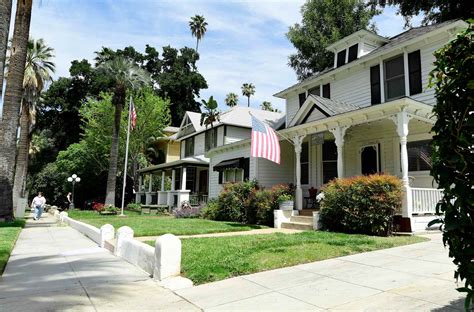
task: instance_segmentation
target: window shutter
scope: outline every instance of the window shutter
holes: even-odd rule
[[[357,59],[358,53],[358,44],[352,45],[354,46],[349,47],[348,62],[351,62]]]
[[[412,95],[417,94],[422,92],[422,88],[421,67],[421,63],[420,50],[418,50],[408,54],[409,77],[409,83],[410,95]]]
[[[218,184],[222,184],[223,178],[223,171],[219,171],[218,174],[219,172],[218,179]]]
[[[337,62],[336,67],[339,67],[345,64],[346,51],[345,49],[337,53]]]
[[[381,103],[381,93],[380,86],[381,88],[380,81],[380,67],[381,66],[377,65],[370,68],[370,74],[371,94],[371,103],[372,105]]]
[[[329,83],[324,85],[323,86],[323,96],[324,98],[328,98],[329,100],[330,96],[330,85]]]
[[[249,179],[250,159],[251,158],[245,158],[243,162],[244,177],[244,181]]]
[[[306,99],[306,93],[300,93],[299,96],[299,107],[301,107],[305,101]]]

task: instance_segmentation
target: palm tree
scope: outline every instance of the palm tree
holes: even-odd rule
[[[208,101],[203,100],[201,101],[204,108],[204,112],[201,115],[200,126],[205,125],[206,129],[210,125],[212,130],[213,128],[213,123],[221,121],[220,120],[220,113],[218,109],[217,110],[218,105],[217,101],[211,95]]]
[[[138,88],[151,83],[150,76],[148,72],[134,64],[134,63],[122,56],[118,56],[99,65],[98,69],[103,72],[113,80],[114,84],[114,93],[112,99],[112,103],[115,108],[114,119],[114,123],[109,161],[109,168],[107,182],[105,205],[115,205],[115,196],[117,169],[118,157],[119,135],[122,111],[125,104],[127,90]]]
[[[260,107],[263,110],[273,112],[278,112],[276,113],[281,112],[278,109],[274,108],[273,107],[271,103],[272,102],[267,101],[263,101]]]
[[[238,95],[235,93],[231,92],[227,94],[225,100],[226,105],[230,107],[234,107],[234,106],[238,105]]]
[[[12,44],[12,53],[10,57],[9,76],[7,80],[3,106],[2,120],[0,124],[0,163],[0,219],[5,219],[9,220],[13,218],[13,211],[12,192],[15,162],[17,151],[16,141],[17,137],[17,130],[19,122],[18,118],[20,111],[23,94],[23,80],[25,69],[29,33],[31,17],[32,0],[18,0]]]
[[[250,96],[254,95],[255,93],[255,86],[251,83],[244,83],[241,88],[242,90],[242,95],[247,97],[248,99],[248,107],[250,107]]]
[[[195,15],[193,18],[192,16],[189,25],[190,29],[193,37],[196,37],[197,41],[196,46],[196,53],[198,50],[199,41],[203,38],[207,30],[206,26],[208,26],[208,24],[205,20],[204,16],[200,15]]]
[[[12,7],[12,0],[0,0],[0,85],[3,86],[4,74],[4,68],[6,57],[10,24],[11,11]],[[3,88],[0,88],[0,99],[2,95]]]
[[[24,77],[23,82],[23,95],[20,120],[20,134],[18,146],[18,153],[16,163],[13,191],[13,206],[16,207],[16,200],[20,197],[24,197],[26,178],[27,174],[31,127],[35,121],[36,104],[47,82],[52,81],[51,75],[55,70],[55,64],[50,60],[54,57],[53,53],[54,49],[46,45],[42,39],[36,40],[30,39],[28,43]]]

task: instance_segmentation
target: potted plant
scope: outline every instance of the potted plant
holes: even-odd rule
[[[277,199],[277,200],[279,204],[279,209],[282,210],[293,210],[294,208],[294,199],[292,195],[288,194],[281,194]]]
[[[119,209],[119,208],[112,206],[114,205],[109,205],[104,207],[103,208],[103,209],[98,212],[102,215],[116,215]]]

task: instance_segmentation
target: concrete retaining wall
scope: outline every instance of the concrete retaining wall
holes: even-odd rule
[[[73,219],[66,216],[66,217],[63,218],[63,222],[67,223],[70,226],[83,234],[91,239],[98,244],[101,244],[101,237],[100,230],[97,228],[91,225]]]
[[[152,277],[155,263],[155,249],[151,246],[142,242],[132,239],[125,239],[122,243],[120,257],[133,264],[139,267],[143,270],[151,275]]]

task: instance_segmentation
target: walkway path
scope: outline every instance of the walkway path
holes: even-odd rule
[[[440,234],[428,236],[433,239],[428,242],[354,255],[243,276],[177,291],[178,294],[207,311],[304,311],[332,310],[349,311],[446,311],[463,310],[464,297],[457,292],[453,277],[454,266],[449,260],[447,250],[442,246]]]
[[[177,236],[180,238],[196,238],[217,237],[234,236],[253,235],[270,234],[277,233],[292,234],[302,232],[301,230],[287,229],[266,228],[264,229],[257,229],[246,231],[227,232],[219,233],[202,234],[192,235],[183,235]],[[160,236],[144,236],[140,237],[135,237],[136,240],[145,241],[155,240]]]
[[[0,311],[77,311],[174,311],[178,310],[195,311],[199,309],[174,293],[159,286],[143,271],[100,248],[93,242],[70,227],[56,227],[56,221],[47,214],[39,221],[35,222],[30,219],[20,235],[3,275],[0,279]]]

